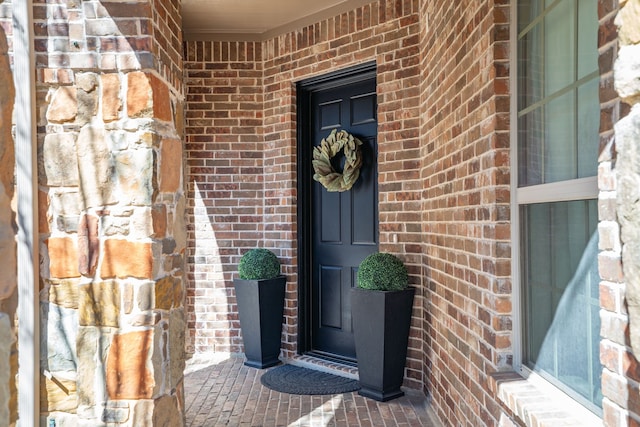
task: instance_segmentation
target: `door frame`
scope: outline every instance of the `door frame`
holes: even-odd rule
[[[313,181],[308,169],[312,167],[312,149],[303,149],[304,142],[309,140],[311,133],[311,94],[315,91],[334,88],[347,85],[376,77],[377,68],[375,61],[358,65],[301,81],[296,84],[297,114],[297,223],[298,271],[298,320],[297,353],[302,354],[311,351],[312,310],[311,303],[311,264],[312,260],[311,199]]]

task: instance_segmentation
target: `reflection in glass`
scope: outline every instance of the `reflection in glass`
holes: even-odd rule
[[[531,369],[551,378],[555,382],[568,387],[592,405],[601,406],[602,395],[600,382],[601,368],[599,360],[599,333],[600,327],[598,290],[599,280],[597,265],[598,244],[597,231],[597,200],[587,200],[526,205],[521,207],[522,229],[522,258],[524,287],[525,291],[526,345],[525,363]]]

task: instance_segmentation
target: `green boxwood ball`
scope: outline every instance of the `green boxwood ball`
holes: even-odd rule
[[[259,249],[253,249],[245,253],[240,260],[238,268],[240,279],[247,280],[252,280],[271,279],[280,276],[280,264],[278,258],[274,253],[267,249],[257,248]]]
[[[406,289],[408,286],[408,274],[407,269],[401,260],[392,254],[386,253],[373,253],[365,258],[360,264],[357,275],[359,288],[372,290],[393,291]]]

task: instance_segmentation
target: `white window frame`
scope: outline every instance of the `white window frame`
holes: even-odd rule
[[[512,329],[513,369],[529,383],[549,397],[549,402],[553,401],[565,408],[567,412],[589,425],[602,425],[602,420],[599,416],[561,389],[523,364],[524,342],[524,327],[523,293],[521,279],[520,250],[520,207],[527,204],[592,199],[598,199],[598,191],[597,176],[569,180],[522,187],[518,187],[518,24],[518,0],[511,0],[510,5],[510,94],[510,138],[511,144],[510,153],[511,173],[510,177],[511,199],[511,245],[512,305]]]

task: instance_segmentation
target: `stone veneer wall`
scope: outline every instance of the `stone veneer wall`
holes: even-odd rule
[[[89,425],[182,425],[185,317],[183,276],[186,239],[182,169],[182,105],[181,20],[178,0],[107,1],[34,0],[34,14],[37,79],[37,106],[41,255],[41,366],[48,374],[41,377],[40,403],[43,416],[60,424]]]
[[[400,255],[409,266],[412,284],[418,286],[408,364],[408,384],[419,388],[422,383],[422,295],[420,229],[420,201],[418,129],[418,36],[419,26],[417,1],[387,1],[383,0],[263,42],[189,42],[185,43],[187,100],[187,154],[189,185],[189,282],[188,286],[189,328],[189,349],[197,352],[242,350],[232,282],[241,254],[249,248],[263,245],[274,250],[283,262],[283,271],[288,277],[287,297],[283,340],[284,356],[293,357],[297,350],[297,330],[296,129],[296,102],[295,83],[306,78],[369,61],[377,61],[379,136],[380,248]]]
[[[610,121],[616,124],[608,139],[606,151],[602,154],[599,173],[601,222],[600,227],[601,254],[600,258],[602,282],[601,287],[601,298],[603,325],[602,329],[601,358],[603,365],[604,422],[608,426],[640,426],[640,299],[640,205],[640,0],[623,0],[618,3],[612,0],[609,11],[610,27],[609,40],[614,54],[609,57],[607,86],[612,98],[616,96],[615,90],[619,96],[611,100]],[[602,264],[611,266],[605,269],[607,277],[602,274]],[[615,39],[615,25],[618,31]]]
[[[0,271],[0,420],[11,426],[17,419],[17,397],[15,377],[17,372],[18,358],[16,342],[15,319],[17,304],[17,278],[15,228],[15,214],[12,204],[14,193],[14,143],[11,132],[12,115],[15,96],[13,78],[10,66],[9,46],[5,30],[9,7],[0,1],[0,136],[0,257],[2,264]]]

